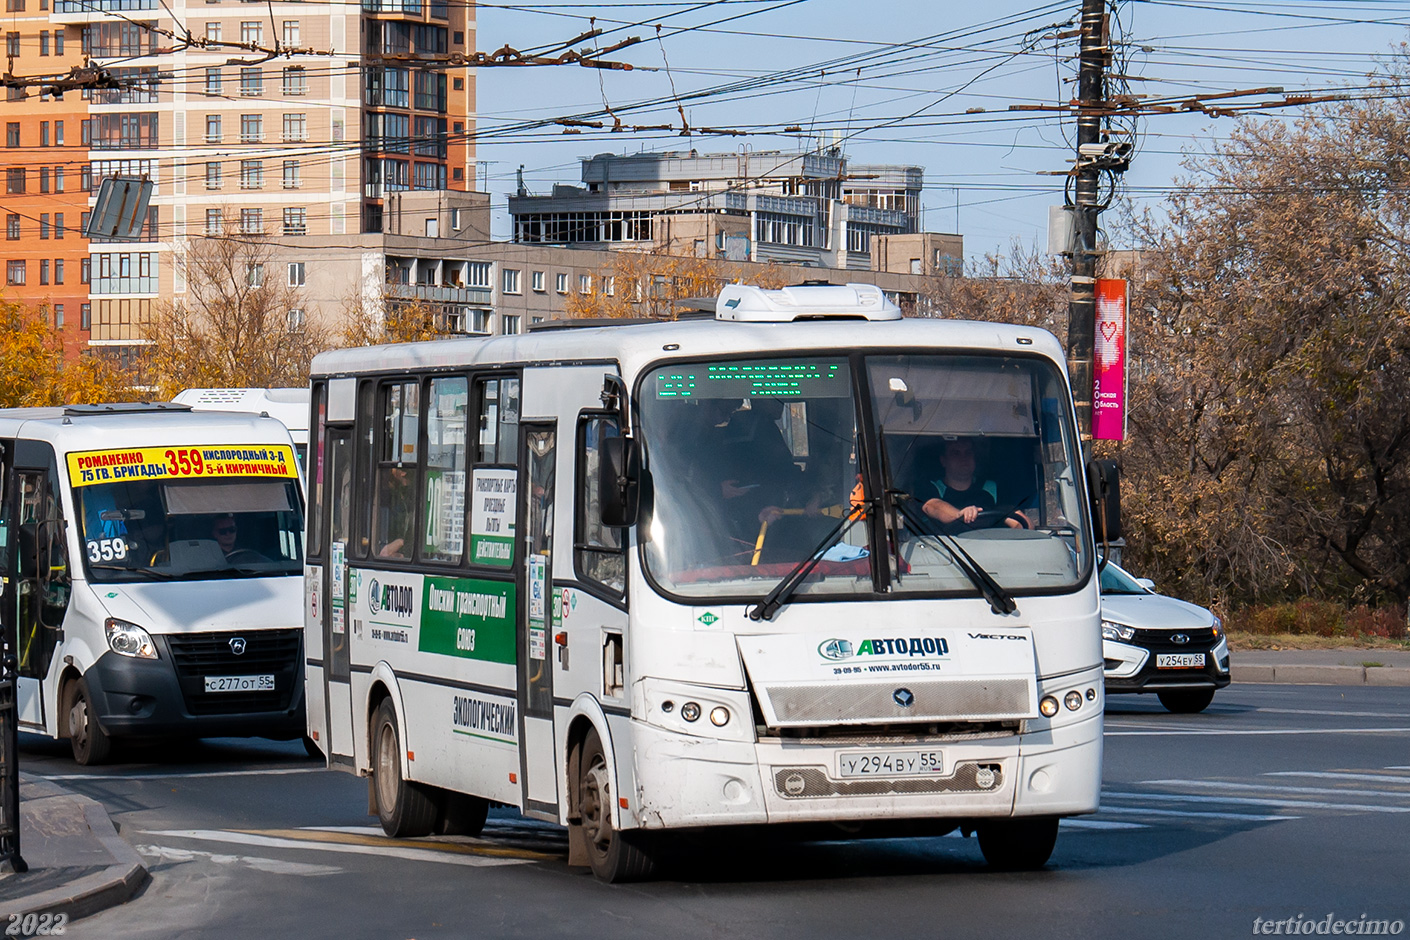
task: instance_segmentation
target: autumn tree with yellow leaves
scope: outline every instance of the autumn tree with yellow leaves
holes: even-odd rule
[[[746,282],[767,289],[781,288],[786,282],[784,275],[773,267],[750,266],[717,259],[667,254],[661,251],[620,251],[607,252],[608,257],[595,278],[592,292],[570,295],[565,304],[566,313],[573,318],[618,318],[641,317],[657,319],[673,319],[680,314],[680,302],[689,298],[714,297],[725,284]]]
[[[90,350],[75,355],[66,349],[61,335],[49,325],[47,310],[8,299],[0,299],[0,407],[46,406],[101,403],[130,400],[137,394],[131,389],[129,377],[110,360]]]

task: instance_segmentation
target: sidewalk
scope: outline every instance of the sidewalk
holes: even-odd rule
[[[1231,669],[1234,682],[1335,685],[1410,686],[1410,651],[1388,650],[1329,649],[1325,650],[1231,650]]]
[[[148,881],[148,873],[138,854],[116,831],[105,809],[99,803],[68,791],[41,778],[20,773],[21,856],[28,865],[28,872],[0,874],[0,923],[10,922],[12,915],[45,914],[65,915],[70,922],[129,900]]]

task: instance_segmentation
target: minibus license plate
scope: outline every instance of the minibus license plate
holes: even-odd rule
[[[841,753],[838,758],[839,776],[843,778],[863,777],[868,776],[891,777],[941,774],[943,769],[942,753],[936,750]]]
[[[271,674],[249,676],[207,676],[204,680],[204,691],[208,693],[229,692],[264,691],[275,691],[275,677]]]
[[[1157,668],[1201,668],[1205,666],[1205,653],[1195,654],[1157,654]]]

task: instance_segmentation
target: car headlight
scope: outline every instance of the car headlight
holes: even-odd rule
[[[1213,617],[1212,624],[1213,634],[1216,639],[1220,638],[1224,633],[1221,620],[1217,615]]]
[[[109,648],[117,654],[134,658],[157,659],[158,655],[155,645],[151,637],[145,629],[135,624],[115,618],[108,618],[105,622],[105,631]]]
[[[1128,641],[1134,638],[1136,631],[1134,627],[1108,621],[1102,621],[1102,638],[1117,641]]]

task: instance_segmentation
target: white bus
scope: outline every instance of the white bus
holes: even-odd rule
[[[192,388],[181,391],[173,398],[174,402],[188,405],[195,411],[229,411],[268,415],[278,420],[289,429],[301,467],[306,456],[308,440],[309,392],[308,388]]]
[[[69,741],[78,764],[100,764],[118,738],[230,736],[302,737],[304,730],[301,600],[303,509],[300,479],[288,432],[279,421],[254,415],[195,413],[182,404],[95,405],[0,410],[0,556],[4,573],[2,627],[17,645],[19,729]]]
[[[370,801],[389,835],[479,832],[490,800],[569,827],[570,861],[611,882],[649,876],[664,833],[685,828],[835,822],[853,831],[929,833],[977,829],[985,858],[999,867],[1039,867],[1050,857],[1060,817],[1097,810],[1102,746],[1102,657],[1092,523],[1061,348],[1046,331],[984,323],[907,319],[872,286],[724,289],[711,319],[536,330],[527,335],[334,351],[315,358],[306,582],[308,726],[334,766],[369,777]],[[934,516],[947,492],[961,518],[947,527]],[[946,468],[968,449],[970,481]]]

